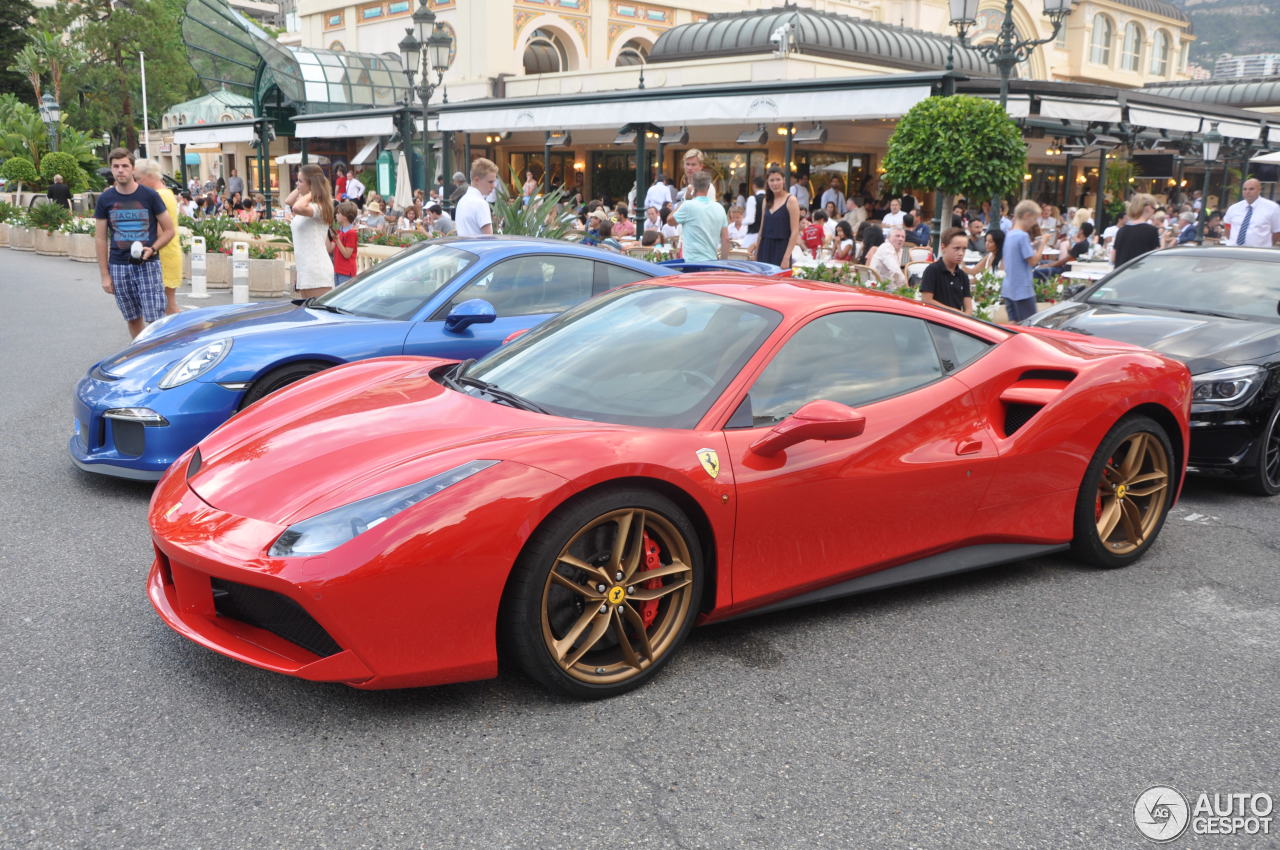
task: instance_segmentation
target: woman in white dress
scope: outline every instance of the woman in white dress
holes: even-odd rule
[[[309,298],[319,296],[334,286],[334,271],[329,246],[330,233],[334,218],[333,202],[328,182],[319,166],[308,163],[300,168],[299,183],[286,199],[285,203],[293,212],[291,225],[297,277],[295,287],[302,298]]]

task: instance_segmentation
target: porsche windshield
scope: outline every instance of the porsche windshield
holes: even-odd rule
[[[1280,322],[1280,263],[1193,252],[1168,251],[1148,254],[1104,281],[1085,299],[1092,303],[1106,303]]]
[[[445,244],[426,244],[378,265],[361,275],[314,300],[313,305],[338,312],[389,320],[407,320],[412,318],[436,293],[477,260],[476,255]]]
[[[675,287],[640,285],[621,289],[584,303],[489,355],[466,371],[465,377],[477,379],[533,403],[551,414],[586,420],[654,427],[693,428],[782,318],[776,311],[717,295]]]

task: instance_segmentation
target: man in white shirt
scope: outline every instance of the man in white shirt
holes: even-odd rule
[[[670,190],[666,183],[663,174],[657,174],[655,181],[647,191],[644,200],[645,207],[653,207],[660,209],[665,204],[670,203]]]
[[[807,178],[799,177],[796,181],[792,183],[789,189],[790,194],[796,197],[801,209],[806,210],[810,209],[811,203],[811,195],[807,183]]]
[[[842,188],[842,180],[837,176],[832,178],[827,188],[823,193],[820,199],[820,205],[824,210],[827,203],[835,203],[836,215],[843,215],[846,211],[846,198]]]
[[[1104,229],[1102,236],[1102,243],[1108,248],[1110,248],[1118,232],[1119,228],[1127,224],[1128,218],[1127,213],[1123,213],[1117,218],[1116,223]]]
[[[493,234],[492,213],[485,197],[496,190],[498,169],[495,163],[485,158],[478,158],[471,165],[471,185],[457,204],[454,221],[457,234],[464,237],[473,237]]]
[[[646,209],[646,217],[643,223],[643,231],[655,230],[661,232],[662,226],[662,222],[659,213],[659,208],[651,204]]]
[[[1228,228],[1227,235],[1221,244],[1255,247],[1270,247],[1280,243],[1280,205],[1260,196],[1261,184],[1256,178],[1249,178],[1243,185],[1244,199],[1232,205],[1227,211],[1223,221]]]
[[[348,176],[346,186],[346,194],[347,198],[355,203],[363,210],[365,187],[353,170]]]
[[[677,208],[680,204],[695,197],[696,193],[693,186],[693,179],[695,175],[705,170],[705,157],[701,149],[691,148],[685,152],[683,164],[685,175],[685,186],[676,196],[673,208]],[[713,178],[710,188],[706,191],[706,196],[714,199],[719,197],[718,189]]]
[[[885,229],[896,227],[902,227],[905,214],[901,208],[901,201],[897,198],[890,199],[890,211],[883,218],[882,222]]]

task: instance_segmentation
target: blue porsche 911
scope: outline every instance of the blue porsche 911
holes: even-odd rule
[[[514,333],[532,327],[591,296],[633,281],[707,268],[707,264],[661,265],[568,242],[517,237],[435,240],[422,243],[324,295],[311,300],[208,307],[169,316],[148,326],[126,349],[93,365],[76,387],[69,452],[75,464],[85,470],[133,479],[156,480],[173,460],[245,406],[290,383],[334,365],[379,356],[409,354],[458,359],[481,357]],[[720,268],[768,274],[778,270],[765,264],[725,261]]]

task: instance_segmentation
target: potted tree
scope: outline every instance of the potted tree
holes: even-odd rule
[[[14,250],[23,251],[34,251],[34,230],[27,223],[27,212],[17,207],[15,212],[9,217],[8,225],[9,247]]]
[[[34,229],[33,238],[33,247],[36,252],[43,255],[62,256],[67,255],[67,235],[62,229],[72,218],[70,211],[56,203],[48,202],[32,207],[27,214],[28,224]]]
[[[77,262],[97,263],[96,232],[96,222],[92,216],[75,216],[64,226],[67,236],[67,253],[70,259]]]
[[[11,224],[20,214],[20,208],[6,202],[0,202],[0,247],[7,247],[9,244],[9,232]]]
[[[279,257],[279,249],[270,245],[260,245],[251,243],[249,251],[249,289],[251,298],[268,298],[284,296],[289,290],[288,267],[285,261]]]

